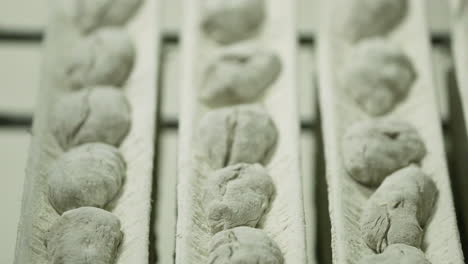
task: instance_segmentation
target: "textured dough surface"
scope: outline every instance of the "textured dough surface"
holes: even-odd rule
[[[117,28],[105,28],[97,31],[87,37],[80,40],[73,49],[65,69],[67,76],[73,88],[80,88],[101,85],[105,85],[121,87],[129,77],[135,61],[135,48],[128,34],[125,30]]]
[[[362,110],[371,115],[376,116],[383,115],[394,109],[407,95],[417,76],[415,69],[410,59],[399,46],[385,39],[378,38],[360,42],[352,51],[345,62],[341,71],[341,83],[342,87],[352,98]]]
[[[148,262],[148,239],[150,231],[151,194],[153,175],[154,147],[157,100],[156,72],[158,71],[157,59],[159,52],[159,32],[156,18],[155,13],[160,2],[155,0],[146,0],[143,6],[125,27],[135,45],[138,54],[135,66],[129,79],[121,89],[131,106],[131,130],[119,148],[127,164],[127,174],[126,181],[117,198],[106,206],[121,221],[121,228],[125,235],[118,250],[114,264],[143,263]],[[51,0],[49,8],[50,14],[44,40],[44,60],[42,65],[40,91],[38,95],[33,127],[30,152],[26,171],[21,213],[18,229],[15,258],[15,264],[33,263],[38,264],[49,264],[45,242],[46,233],[59,216],[48,200],[47,172],[51,165],[63,152],[53,130],[53,108],[59,98],[72,94],[63,73],[65,61],[75,43],[82,38],[74,24],[57,8],[65,0]],[[106,108],[106,100],[102,100]]]
[[[205,208],[210,227],[213,233],[239,226],[246,226],[255,227],[269,207],[270,201],[275,189],[273,182],[265,168],[258,164],[251,165],[243,163],[230,166],[214,172],[209,176],[206,185],[204,200]]]
[[[212,239],[210,245],[210,256],[207,263],[214,264],[281,264],[284,262],[282,253],[276,243],[272,239],[268,237],[264,231],[248,227],[238,227],[227,230],[217,233]]]
[[[120,229],[120,223],[117,217],[110,213],[101,209],[90,207],[84,207],[72,210],[65,213],[52,225],[47,235],[47,248],[49,255],[50,264],[112,264],[116,256],[117,250],[122,239],[123,235]]]
[[[241,105],[243,106],[228,107],[215,110],[206,113],[200,121],[197,133],[198,141],[198,156],[212,168],[217,169],[230,165],[241,163],[259,163],[264,164],[266,158],[276,143],[277,137],[277,131],[275,125],[266,111],[259,105]]]
[[[138,9],[144,0],[58,0],[59,4],[64,12],[74,23],[80,30],[81,32],[86,34],[100,27],[109,26],[122,26],[131,18]]]
[[[200,96],[201,100],[211,105],[245,103],[257,98],[268,87],[276,80],[281,71],[281,61],[277,54],[271,51],[256,49],[245,49],[238,51],[229,51],[219,57],[213,64],[209,65],[205,74],[205,79]]]
[[[421,161],[426,153],[425,145],[417,131],[410,125],[404,122],[391,120],[380,120],[376,121],[362,121],[355,124],[348,128],[343,137],[342,142],[342,154],[345,167],[350,176],[358,182],[367,186],[376,187],[389,175],[397,170],[405,167],[412,163],[417,163]]]
[[[342,88],[337,70],[342,68],[354,44],[346,41],[336,32],[333,24],[339,19],[336,15],[348,0],[321,1],[320,37],[318,47],[320,76],[319,95],[322,116],[327,179],[332,239],[333,263],[359,263],[362,257],[374,253],[363,240],[359,221],[364,207],[374,190],[357,183],[345,169],[341,149],[343,136],[351,125],[361,120],[372,119],[369,115],[357,107],[351,98]],[[441,126],[440,114],[437,108],[437,99],[431,59],[429,36],[427,25],[426,9],[428,1],[424,0],[408,0],[408,17],[397,29],[387,36],[388,40],[398,44],[410,58],[417,72],[418,80],[412,85],[410,93],[400,105],[386,115],[389,119],[405,121],[417,130],[426,146],[427,154],[419,165],[436,184],[438,192],[437,202],[430,219],[424,229],[423,249],[428,260],[433,263],[464,263],[456,220],[449,176]]]
[[[344,0],[346,6],[341,8],[344,10],[341,32],[351,41],[357,41],[366,38],[385,35],[391,31],[400,24],[407,14],[408,6],[407,0]]]
[[[361,227],[363,238],[368,246],[379,253],[384,252],[388,245],[400,243],[420,248],[424,233],[423,229],[428,219],[432,213],[432,209],[437,195],[437,190],[434,182],[418,168],[414,166],[410,166],[394,173],[385,179],[383,183],[371,197],[364,208],[361,220]]]
[[[296,23],[294,13],[296,1],[265,1],[267,18],[258,33],[247,41],[230,46],[220,45],[209,38],[200,26],[203,14],[202,5],[206,0],[183,0],[188,11],[184,26],[185,41],[183,47],[183,78],[181,95],[182,99],[178,172],[178,215],[176,264],[197,264],[208,263],[209,251],[209,242],[213,236],[206,220],[203,200],[206,178],[213,169],[207,163],[213,166],[212,160],[221,165],[213,170],[229,166],[222,161],[231,159],[223,153],[237,154],[240,148],[226,153],[226,146],[234,146],[223,142],[228,139],[226,130],[233,123],[224,115],[220,115],[217,122],[207,122],[205,129],[200,129],[201,122],[205,121],[206,115],[214,108],[204,104],[199,100],[202,89],[204,73],[212,58],[228,49],[243,46],[259,47],[274,52],[281,58],[282,70],[278,78],[258,100],[262,106],[266,122],[252,120],[254,124],[244,127],[246,130],[236,128],[231,130],[245,135],[245,150],[242,150],[242,156],[249,156],[262,161],[237,161],[232,163],[259,163],[268,168],[268,172],[275,184],[276,194],[268,212],[261,220],[258,226],[276,242],[284,254],[284,258],[287,263],[306,263],[304,210],[299,159],[299,127],[297,103],[297,92],[295,88],[296,66],[295,58],[297,37],[294,30]],[[257,131],[259,126],[271,128],[269,132]],[[253,114],[244,118],[252,119],[258,114]],[[274,141],[269,140],[270,135],[276,135]],[[263,146],[273,144],[269,149]],[[233,134],[234,141],[238,135]],[[199,139],[202,133],[204,140]]]
[[[389,246],[388,246],[384,253],[377,255],[371,255],[363,258],[358,264],[430,264],[430,262],[426,259],[424,254],[421,250],[414,247],[402,244],[394,244]]]
[[[51,118],[52,131],[61,146],[66,150],[72,147],[86,143],[101,142],[118,147],[129,131],[131,119],[129,105],[125,96],[121,91],[111,87],[94,87],[67,94],[60,98],[54,107]]]
[[[265,18],[265,0],[203,0],[204,15],[203,20],[201,25],[206,34],[211,38],[220,43],[224,44],[228,44],[246,39],[252,36],[259,29]]]
[[[49,200],[58,213],[62,213],[69,210],[81,207],[89,206],[102,208],[116,196],[120,189],[124,180],[126,167],[123,158],[119,152],[115,147],[109,145],[98,143],[90,143],[74,148],[60,156],[53,164],[50,169],[48,175]]]

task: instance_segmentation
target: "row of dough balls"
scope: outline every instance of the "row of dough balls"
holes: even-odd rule
[[[124,94],[119,89],[127,80],[133,68],[135,57],[135,49],[129,35],[121,28],[141,4],[143,0],[65,0],[58,3],[58,12],[80,32],[80,37],[75,46],[71,47],[70,55],[64,59],[64,65],[60,65],[65,81],[65,86],[72,91],[59,98],[53,107],[49,120],[50,130],[60,146],[65,151],[49,168],[47,178],[49,202],[61,216],[50,228],[47,234],[46,242],[50,263],[98,263],[109,264],[114,262],[123,234],[120,229],[120,221],[115,215],[102,209],[106,207],[119,193],[125,180],[126,164],[124,159],[117,148],[129,132],[131,120],[129,104]]]
[[[429,263],[420,249],[424,234],[423,229],[432,212],[437,193],[436,184],[415,164],[419,164],[426,154],[425,145],[417,131],[405,122],[389,120],[360,121],[348,129],[343,137],[342,154],[345,167],[350,176],[361,184],[377,189],[367,202],[361,216],[361,231],[365,243],[378,254],[365,257],[359,263],[391,263],[395,261],[411,263]],[[417,77],[416,71],[410,59],[400,47],[383,38],[401,23],[408,12],[408,0],[352,0],[341,25],[343,37],[355,44],[345,62],[340,75],[341,86],[363,111],[372,116],[382,116],[393,110],[408,94]]]
[[[275,192],[275,188],[272,180],[264,166],[272,152],[277,140],[277,129],[266,111],[260,105],[243,105],[218,109],[207,113],[200,122],[197,132],[198,152],[196,153],[197,159],[208,166],[212,172],[207,177],[204,199],[205,210],[212,233],[238,226],[248,226],[255,227],[269,206],[270,200]]]
[[[273,152],[277,141],[277,130],[269,115],[261,105],[240,105],[213,110],[205,114],[199,124],[196,135],[197,139],[196,158],[200,165],[207,168],[209,172],[205,181],[202,202],[206,217],[208,226],[215,236],[212,238],[209,261],[206,263],[270,263],[279,264],[283,263],[283,257],[275,242],[262,231],[255,228],[269,208],[275,193],[275,186],[270,176],[264,166]],[[219,245],[217,241],[221,236],[223,244]],[[239,240],[238,236],[245,237],[245,240]],[[228,252],[234,248],[234,255]]]
[[[213,107],[255,102],[278,77],[282,69],[281,60],[275,52],[267,49],[246,45],[240,45],[232,47],[223,47],[222,51],[216,54],[205,70],[199,98],[206,104]],[[202,7],[203,15],[201,26],[207,37],[222,45],[234,44],[251,38],[259,32],[266,17],[266,0],[238,0],[234,1],[216,0],[202,0]]]
[[[202,102],[211,107],[234,105],[210,111],[201,119],[197,131],[197,146],[195,155],[199,163],[208,168],[208,173],[202,198],[209,228],[214,235],[211,241],[209,263],[283,263],[283,257],[276,243],[261,230],[255,228],[268,209],[275,192],[274,183],[264,166],[275,147],[278,135],[276,127],[268,114],[262,106],[255,104],[244,104],[255,102],[278,77],[281,71],[281,61],[277,54],[271,51],[256,48],[239,46],[239,47],[223,49],[206,68],[199,98]],[[242,0],[238,1],[204,0],[203,5],[204,16],[201,26],[207,36],[222,45],[231,44],[250,38],[259,30],[266,16],[264,0]]]
[[[423,229],[432,213],[437,194],[436,184],[417,166],[426,155],[426,147],[419,134],[414,128],[405,122],[389,120],[371,120],[356,123],[345,132],[342,142],[342,156],[345,168],[349,175],[358,182],[368,187],[377,188],[367,202],[361,214],[361,231],[363,239],[368,246],[376,252],[382,254],[368,256],[362,259],[360,263],[381,263],[402,258],[413,261],[408,263],[428,263],[420,249],[424,234]]]
[[[343,89],[357,104],[362,110],[373,116],[381,116],[393,110],[407,95],[417,76],[416,71],[410,59],[399,46],[386,39],[386,35],[400,25],[408,12],[408,0],[351,0],[346,2],[347,8],[342,8],[343,20],[338,20],[341,37],[350,42],[352,49],[345,59],[344,65],[340,71],[340,82]]]

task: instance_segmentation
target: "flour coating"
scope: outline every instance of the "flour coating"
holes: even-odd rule
[[[272,180],[265,168],[258,164],[249,165],[244,163],[230,166],[214,172],[208,178],[205,190],[204,201],[209,224],[213,233],[239,226],[245,226],[256,227],[261,218],[268,209],[270,204],[270,200],[274,194],[275,188]]]
[[[50,264],[86,264],[91,263],[108,264],[112,264],[117,254],[118,248],[124,234],[120,230],[120,222],[118,218],[111,213],[104,210],[92,207],[82,207],[64,213],[50,228],[47,234],[46,243]]]
[[[97,143],[90,143],[74,148],[60,156],[53,164],[48,172],[48,176],[49,200],[58,213],[62,213],[72,209],[89,206],[102,208],[116,196],[120,189],[124,180],[125,176],[126,167],[124,159],[116,148],[107,144]]]
[[[432,209],[437,195],[437,189],[435,183],[418,168],[414,166],[410,166],[394,173],[386,178],[381,185],[368,201],[363,211],[361,218],[361,229],[364,240],[369,247],[379,253],[383,253],[388,246],[394,244],[404,244],[419,248],[421,244],[424,234],[423,229],[427,221],[432,213]]]
[[[431,264],[426,258],[424,254],[420,249],[410,246],[403,244],[394,244],[389,246],[382,254],[366,256],[357,263],[361,264]]]
[[[385,39],[373,39],[361,42],[355,47],[345,62],[340,74],[341,85],[345,92],[356,102],[359,107],[367,113],[373,116],[381,116],[391,111],[400,103],[405,99],[417,77],[416,71],[410,59],[401,48]]]
[[[395,29],[398,25],[402,23],[408,12],[409,5],[407,0],[345,0],[346,6],[341,7],[341,11],[344,11],[341,27],[342,34],[352,41],[356,41],[371,37],[383,36]]]
[[[245,50],[233,52],[227,52],[223,54],[212,64],[207,69],[200,98],[203,101],[211,105],[220,105],[245,103],[255,99],[263,93],[278,77],[281,71],[281,63],[280,59],[276,53],[269,51],[254,49],[256,50]]]
[[[207,163],[213,169],[219,169],[231,165],[239,163],[259,163],[264,164],[268,155],[272,150],[276,143],[277,137],[277,129],[270,117],[263,107],[256,105],[240,105],[242,106],[228,107],[211,111],[205,114],[201,120],[197,132],[197,155],[202,161]]]
[[[266,7],[265,0],[205,0],[203,3],[203,19],[201,25],[206,34],[211,38],[221,44],[228,44],[246,39],[254,35],[259,29],[265,19],[266,13]]]
[[[135,13],[142,4],[144,0],[60,0],[59,3],[62,13],[69,17],[79,30],[84,34],[88,34],[100,27],[109,26],[123,26]]]
[[[124,94],[120,91],[112,87],[93,87],[91,88],[69,93],[60,98],[54,106],[50,121],[51,130],[60,145],[65,151],[72,147],[86,143],[100,142],[118,147],[129,131],[131,119],[130,114],[130,107]]]
[[[214,264],[283,264],[284,260],[282,253],[278,246],[264,231],[248,227],[238,227],[220,232],[213,236],[211,242],[209,259],[207,263]]]
[[[362,121],[355,124],[349,128],[345,133],[342,140],[342,155],[344,164],[347,171],[353,179],[364,185],[371,187],[377,187],[389,175],[397,170],[405,167],[412,163],[419,163],[424,157],[426,153],[426,147],[419,134],[412,126],[405,122],[389,120],[379,120],[377,121]]]
[[[105,85],[120,87],[126,82],[133,68],[135,59],[135,49],[129,36],[124,30],[116,28],[105,28],[99,30],[78,42],[72,50],[71,54],[66,63],[65,69],[67,78],[74,89],[86,87],[90,86]]]

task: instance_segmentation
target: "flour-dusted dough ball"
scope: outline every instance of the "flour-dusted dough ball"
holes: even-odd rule
[[[386,250],[381,254],[367,256],[362,259],[357,263],[361,264],[431,264],[426,258],[424,254],[420,249],[410,246],[403,244],[395,244],[388,246]]]
[[[238,227],[220,232],[214,235],[210,243],[210,253],[208,263],[213,264],[283,264],[284,260],[282,253],[277,244],[262,230],[248,227]]]
[[[369,114],[375,116],[383,115],[394,109],[396,105],[405,99],[417,76],[415,69],[409,57],[396,45],[384,39],[373,39],[364,41],[356,46],[348,57],[341,71],[341,86],[360,108]]]
[[[200,122],[197,132],[197,137],[198,157],[213,169],[219,169],[231,165],[239,163],[259,163],[264,164],[268,155],[276,144],[277,136],[277,129],[267,112],[259,105],[240,105],[242,106],[228,107],[215,110],[206,113]]]
[[[90,263],[101,264],[112,264],[117,254],[118,248],[123,236],[119,219],[111,213],[104,210],[92,207],[82,207],[64,213],[50,228],[47,234],[46,243],[50,264],[86,264]]]
[[[95,87],[66,94],[58,100],[51,114],[50,124],[52,132],[63,149],[67,150],[74,146],[80,145],[86,143],[100,142],[109,144],[118,147],[128,133],[130,126],[130,108],[126,98],[122,92],[112,87]]]
[[[209,37],[222,44],[228,44],[246,39],[252,36],[258,31],[264,20],[266,15],[266,7],[265,0],[203,0],[203,13],[202,28]]]
[[[204,194],[204,204],[210,228],[213,233],[239,226],[246,226],[255,227],[269,207],[270,200],[275,190],[273,182],[265,168],[258,164],[249,164],[241,163],[218,170],[209,175]]]
[[[97,143],[88,143],[72,149],[59,157],[53,164],[48,172],[48,189],[49,201],[56,210],[60,214],[69,210],[81,207],[89,206],[102,208],[116,196],[121,187],[125,177],[126,166],[122,156],[116,148],[107,144]]]
[[[107,85],[120,87],[126,82],[133,68],[135,57],[135,49],[129,36],[124,30],[116,28],[104,28],[79,41],[76,46],[72,48],[72,52],[66,63],[65,71],[67,78],[74,89],[99,85]]]
[[[281,71],[281,61],[277,54],[271,51],[263,50],[246,50],[239,51],[230,51],[223,54],[212,64],[207,69],[203,85],[200,96],[201,100],[211,105],[246,103],[255,99],[263,93],[265,89],[271,85],[278,77]]]
[[[405,167],[412,163],[418,163],[423,159],[426,153],[425,145],[417,131],[410,125],[404,122],[389,120],[362,121],[355,124],[349,128],[345,133],[342,140],[342,156],[346,170],[352,178],[364,185],[371,187],[377,187],[389,175],[397,170]]]
[[[423,228],[432,213],[432,209],[437,195],[437,189],[435,183],[418,168],[414,166],[410,166],[394,173],[386,178],[381,185],[368,201],[363,211],[361,218],[361,229],[364,240],[369,247],[379,253],[386,251],[386,247],[393,244],[404,244],[416,247],[420,247],[423,237]]]
[[[341,34],[352,41],[357,41],[366,38],[385,35],[390,32],[402,22],[408,11],[408,0],[343,0],[343,6],[339,6],[343,13],[341,23]]]
[[[144,0],[60,0],[61,9],[64,14],[70,18],[75,25],[82,33],[87,34],[100,27],[109,26],[122,26],[131,18],[138,9]]]

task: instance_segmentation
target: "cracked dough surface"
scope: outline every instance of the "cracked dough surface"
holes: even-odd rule
[[[206,184],[204,199],[205,208],[210,227],[213,233],[239,226],[245,226],[256,227],[261,218],[268,209],[270,204],[270,200],[275,190],[273,182],[265,168],[258,164],[238,164],[213,172],[209,177]]]
[[[277,129],[267,112],[259,105],[240,105],[242,106],[228,107],[215,110],[206,113],[200,121],[197,133],[198,145],[198,151],[197,155],[201,160],[205,162],[213,169],[218,169],[230,165],[241,163],[259,163],[264,164],[268,155],[269,155],[276,143],[277,137]]]
[[[342,155],[345,167],[350,176],[358,182],[367,186],[374,187],[378,187],[386,177],[397,170],[407,166],[412,163],[417,163],[421,161],[426,154],[426,147],[419,134],[412,126],[402,121],[385,120],[369,121],[362,121],[355,124],[348,128],[342,140]]]
[[[423,229],[432,212],[437,193],[435,183],[418,168],[414,166],[410,166],[394,173],[385,179],[383,183],[371,197],[368,201],[363,211],[361,219],[361,227],[363,238],[368,246],[379,253],[384,252],[386,247],[392,244],[400,243],[416,247],[420,247],[424,233]]]
[[[86,143],[101,142],[118,147],[129,131],[131,121],[130,114],[130,107],[124,94],[120,91],[112,87],[95,87],[71,93],[65,95],[58,100],[51,114],[51,130],[54,135],[63,149],[67,150],[74,146],[80,145]]]

